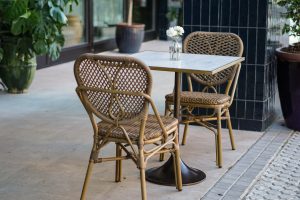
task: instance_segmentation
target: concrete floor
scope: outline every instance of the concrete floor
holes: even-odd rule
[[[9,200],[21,199],[28,200],[47,199],[56,200],[79,199],[89,157],[92,141],[92,129],[88,117],[75,93],[76,86],[73,73],[73,62],[63,64],[37,71],[35,79],[28,94],[14,95],[0,92],[0,199]],[[206,180],[199,184],[184,187],[182,192],[177,192],[176,187],[160,186],[147,182],[148,199],[171,199],[175,200],[184,199],[192,200],[201,198],[240,157],[262,136],[262,132],[235,131],[237,151],[230,150],[229,138],[226,130],[223,131],[223,147],[224,165],[222,169],[218,169],[215,165],[214,136],[204,128],[193,126],[190,130],[187,146],[181,146],[181,156],[188,165],[203,170],[207,175]],[[88,199],[125,199],[140,199],[140,191],[139,172],[131,161],[125,161],[123,165],[124,180],[120,183],[114,183],[114,161],[96,165],[94,169],[88,192]],[[174,74],[170,73],[153,71],[154,86],[152,95],[161,113],[164,109],[164,95],[172,91]],[[163,42],[153,41],[142,44],[144,49],[167,50],[167,43]],[[154,158],[148,162],[148,167],[157,166],[163,164]],[[110,145],[102,152],[106,155],[114,153],[114,146]]]

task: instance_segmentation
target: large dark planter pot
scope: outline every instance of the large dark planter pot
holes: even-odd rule
[[[16,94],[21,93],[25,93],[29,90],[28,89],[31,84],[35,74],[37,64],[36,63],[36,59],[35,57],[25,62],[24,61],[20,61],[12,62],[8,64],[0,63],[0,77],[7,88],[9,93],[13,93]]]
[[[144,31],[145,25],[143,24],[134,24],[130,25],[123,23],[119,24],[118,24],[116,28],[116,42],[119,49],[119,52],[124,53],[134,53],[138,52],[140,48],[144,38]]]
[[[300,131],[300,54],[296,54],[284,52],[281,48],[276,49],[277,59],[277,75],[279,95],[283,114],[287,127],[296,130]]]

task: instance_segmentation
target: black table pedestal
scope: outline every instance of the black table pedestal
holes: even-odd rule
[[[172,186],[176,186],[175,179],[175,175],[173,163],[173,156],[171,156],[167,162],[163,165],[159,167],[153,168],[150,169],[146,171],[146,180],[150,182],[162,185]],[[200,170],[193,168],[188,167],[181,159],[181,165],[182,181],[183,185],[191,185],[196,184],[204,180],[206,177],[205,173]]]

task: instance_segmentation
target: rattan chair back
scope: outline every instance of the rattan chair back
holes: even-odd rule
[[[227,56],[242,56],[243,48],[243,44],[240,38],[236,34],[230,33],[208,32],[193,32],[186,37],[184,44],[183,50],[185,53],[200,54],[216,55]],[[238,65],[233,66],[233,67],[225,69],[220,72],[213,75],[201,74],[191,74],[192,79],[198,82],[203,85],[209,86],[213,86],[220,85],[225,83],[229,80],[233,79],[237,69]]]
[[[93,113],[102,120],[112,124],[126,124],[137,120],[137,118],[144,118],[148,109],[148,105],[144,95],[150,95],[152,86],[152,80],[149,68],[136,59],[128,57],[114,57],[90,54],[84,54],[77,59],[74,66],[74,71],[76,80],[83,99],[85,108]]]

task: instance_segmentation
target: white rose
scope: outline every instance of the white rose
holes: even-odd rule
[[[183,35],[184,31],[185,30],[181,27],[179,26],[175,26],[177,27],[174,27],[174,29],[177,33],[177,35]]]
[[[178,34],[177,33],[174,29],[175,28],[171,27],[166,31],[167,36],[170,37],[174,37]]]

